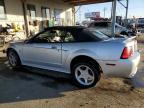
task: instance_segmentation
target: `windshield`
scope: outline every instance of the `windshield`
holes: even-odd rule
[[[96,30],[91,30],[92,34],[96,37],[102,39],[102,40],[109,39],[109,37],[101,32]]]

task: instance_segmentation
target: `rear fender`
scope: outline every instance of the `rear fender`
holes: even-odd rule
[[[67,71],[70,72],[70,66],[71,62],[75,57],[82,56],[86,56],[91,58],[95,60],[99,58],[96,53],[95,53],[92,51],[84,49],[80,49],[82,50],[79,50],[75,52],[74,52],[68,56],[65,62],[64,66],[65,66]]]

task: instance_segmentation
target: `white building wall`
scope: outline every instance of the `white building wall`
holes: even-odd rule
[[[4,3],[5,1],[6,15],[6,19],[0,19],[0,24],[2,24],[4,26],[7,24],[15,23],[23,25],[21,24],[24,24],[24,20],[22,8],[22,4],[20,0],[5,0]]]
[[[36,19],[38,20],[42,20],[41,6],[49,7],[51,12],[49,13],[51,13],[51,17],[53,17],[54,11],[54,9],[61,9],[64,11],[61,14],[61,18],[63,18],[64,20],[64,25],[74,25],[74,16],[72,12],[72,8],[74,7],[69,4],[65,4],[67,3],[62,2],[62,0],[25,0],[25,3],[28,4],[32,4],[36,6],[36,15],[37,15]],[[0,25],[1,23],[4,27],[7,23],[8,24],[14,23],[22,25],[24,24],[24,19],[22,5],[21,0],[5,0],[6,15],[6,19],[0,19]],[[66,14],[66,11],[69,11],[70,13],[70,21],[71,22],[67,23],[66,17],[65,19]]]
[[[32,4],[36,6],[37,15],[36,13],[37,17],[37,20],[42,20],[41,7],[41,6],[50,8],[51,18],[54,17],[54,9],[62,9],[63,11],[61,14],[61,18],[63,18],[64,20],[64,25],[69,25],[65,19],[66,19],[65,17],[66,11],[71,11],[70,17],[71,15],[70,19],[71,17],[71,25],[75,24],[74,23],[74,20],[72,10],[73,6],[66,3],[62,2],[62,0],[27,0],[26,3],[28,4]]]

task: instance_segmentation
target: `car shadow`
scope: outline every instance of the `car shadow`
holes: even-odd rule
[[[65,96],[65,92],[69,92],[74,91],[79,89],[73,85],[70,79],[62,77],[55,77],[58,75],[46,75],[38,73],[33,72],[33,69],[23,68],[19,70],[12,70],[8,63],[6,58],[4,57],[0,57],[0,103],[9,103],[16,102],[33,100],[44,99],[48,99],[61,97]]]
[[[67,93],[77,91],[78,89],[78,93],[80,89],[79,89],[73,85],[72,81],[64,76],[65,77],[60,76],[56,73],[45,71],[46,74],[39,74],[44,72],[41,71],[43,70],[33,70],[33,68],[22,68],[18,70],[15,70],[11,69],[7,60],[8,59],[4,57],[0,57],[0,104],[3,103],[8,103],[19,102],[28,101],[53,99],[67,96]],[[133,80],[127,79],[112,78],[102,77],[100,81],[97,85],[97,88],[91,89],[95,91],[95,96],[96,95],[98,95],[96,93],[100,93],[102,92],[107,93],[111,93],[115,92],[120,93],[128,93],[134,90],[133,86],[135,87]],[[140,76],[142,76],[141,73]]]
[[[137,72],[137,73],[132,79],[132,83],[135,88],[144,88],[144,68],[140,69],[139,68],[139,72]]]

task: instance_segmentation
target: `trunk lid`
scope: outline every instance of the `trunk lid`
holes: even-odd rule
[[[111,38],[103,41],[106,42],[119,43],[124,44],[124,47],[132,47],[133,49],[133,51],[137,51],[137,44],[136,35],[135,37],[125,38]]]
[[[130,52],[130,54],[128,58],[127,59],[134,55],[135,52],[137,52],[137,42],[136,37],[132,37],[128,38],[113,38],[106,40],[105,40],[102,42],[107,43],[107,47],[109,43],[113,49],[111,49],[111,53],[112,51],[116,53],[114,54],[116,54],[120,55],[116,57],[120,58],[121,58],[121,57],[123,54],[125,49],[128,49],[128,52],[130,50],[129,54]]]

